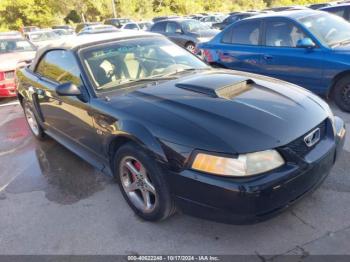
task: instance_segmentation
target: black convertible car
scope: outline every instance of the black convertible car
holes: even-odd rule
[[[338,150],[344,141],[345,130],[343,121],[333,115],[327,104],[321,99],[307,91],[294,85],[271,78],[235,71],[212,69],[198,58],[159,35],[150,33],[121,32],[117,34],[84,35],[39,50],[33,64],[17,72],[18,95],[30,128],[35,137],[42,139],[47,134],[101,170],[116,177],[126,201],[137,214],[147,220],[160,220],[169,216],[178,208],[184,212],[209,219],[234,223],[254,223],[265,219],[279,212],[317,187],[325,178],[336,160]]]

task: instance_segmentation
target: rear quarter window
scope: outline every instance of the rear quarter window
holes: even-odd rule
[[[151,29],[152,32],[163,32],[165,31],[165,27],[166,23],[164,22],[161,22],[154,24],[152,28]]]

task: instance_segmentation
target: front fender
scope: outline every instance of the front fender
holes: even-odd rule
[[[158,139],[152,135],[152,133],[145,127],[143,125],[132,120],[124,120],[120,122],[119,121],[117,130],[110,135],[107,140],[107,152],[109,152],[111,143],[115,140],[122,139],[126,139],[131,140],[137,143],[141,146],[146,150],[151,152],[157,159],[162,162],[166,162],[167,160],[166,156]]]

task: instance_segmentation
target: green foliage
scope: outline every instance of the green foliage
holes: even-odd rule
[[[0,0],[0,31],[9,30],[16,30],[25,25],[36,25],[42,27],[48,27],[56,24],[69,23],[76,23],[80,22],[83,14],[87,21],[99,21],[113,16],[112,5],[112,0],[15,0]],[[244,10],[256,10],[271,6],[294,5],[300,5],[323,2],[325,0],[114,0],[118,17],[127,17],[139,20],[146,20],[156,16],[176,14],[183,15],[204,12],[224,12]]]

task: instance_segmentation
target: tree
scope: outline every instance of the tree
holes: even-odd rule
[[[64,19],[64,20],[66,24],[73,23],[79,23],[81,22],[81,18],[77,12],[76,10],[71,10],[68,14]]]

